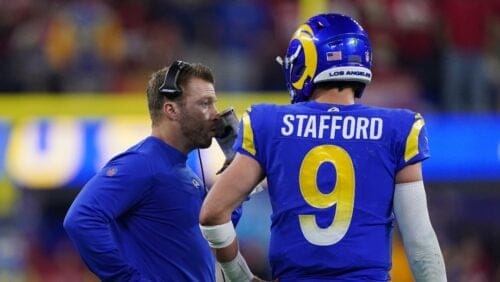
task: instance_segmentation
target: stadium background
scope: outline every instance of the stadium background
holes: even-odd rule
[[[1,2],[0,15],[0,281],[96,281],[95,277],[87,271],[62,229],[62,219],[71,201],[86,180],[112,155],[133,144],[150,132],[144,89],[150,73],[177,58],[202,62],[212,67],[216,75],[220,110],[233,105],[239,116],[251,103],[264,102],[289,103],[281,70],[273,58],[283,54],[292,32],[303,19],[319,11],[343,12],[359,20],[368,30],[374,49],[374,81],[367,89],[362,102],[389,107],[405,107],[423,113],[428,126],[432,157],[423,164],[432,220],[445,255],[449,281],[500,281],[500,3],[496,0],[451,0],[263,1],[255,0],[113,1],[79,0],[67,1],[24,0]],[[264,191],[244,204],[244,215],[237,229],[241,237],[243,250],[253,269],[263,278],[270,278],[266,256],[270,208]],[[215,143],[201,154],[207,183],[212,183],[224,157]],[[395,233],[393,281],[412,281],[396,229]],[[463,82],[465,103],[455,105],[446,97],[446,90]],[[470,89],[469,79],[477,74],[483,86]],[[188,160],[195,169],[200,169],[198,159],[193,155]]]

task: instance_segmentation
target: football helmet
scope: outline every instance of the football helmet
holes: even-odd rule
[[[291,96],[291,104],[309,100],[315,84],[328,81],[351,81],[362,82],[365,86],[372,80],[371,63],[372,57],[370,44],[367,33],[355,20],[347,16],[339,14],[320,14],[312,17],[298,28],[291,38],[285,58],[278,57],[277,61],[282,65],[285,75],[286,84]],[[361,98],[364,87],[354,95]]]

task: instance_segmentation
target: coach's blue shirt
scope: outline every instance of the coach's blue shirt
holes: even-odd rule
[[[235,147],[237,151],[255,159],[265,170],[273,213],[271,218],[272,222],[269,255],[273,278],[282,281],[388,281],[391,264],[391,233],[393,222],[393,199],[396,173],[405,167],[430,157],[424,120],[420,114],[405,109],[388,109],[357,104],[349,105],[320,104],[312,101],[290,105],[256,105],[243,117]]]
[[[215,281],[214,271],[215,263],[213,255],[199,228],[199,212],[206,193],[203,183],[186,164],[187,156],[155,137],[149,137],[133,147],[109,161],[102,170],[90,180],[75,199],[66,216],[64,226],[86,264],[101,280],[124,281]]]

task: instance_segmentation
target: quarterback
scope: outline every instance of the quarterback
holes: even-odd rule
[[[430,156],[425,122],[421,114],[405,109],[390,109],[355,103],[371,80],[371,49],[368,36],[361,26],[351,18],[338,14],[320,14],[311,18],[296,31],[291,40],[285,58],[278,60],[283,66],[288,89],[291,94],[291,105],[261,104],[252,106],[242,118],[238,137],[235,143],[236,157],[210,190],[201,208],[200,221],[203,234],[216,253],[218,261],[226,266],[228,277],[235,281],[249,281],[255,278],[240,252],[234,229],[230,221],[231,211],[243,201],[257,183],[266,177],[272,209],[270,232],[269,260],[272,270],[272,278],[281,281],[389,281],[391,265],[391,237],[394,221],[398,224],[415,281],[446,281],[445,267],[439,244],[428,214],[421,163]]]

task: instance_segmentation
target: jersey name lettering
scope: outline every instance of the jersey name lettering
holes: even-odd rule
[[[292,137],[315,138],[319,139],[323,138],[336,139],[342,138],[348,140],[352,139],[367,140],[377,140],[381,139],[383,130],[383,119],[376,117],[362,117],[346,116],[324,115],[287,114],[283,116],[281,131],[282,136]]]

